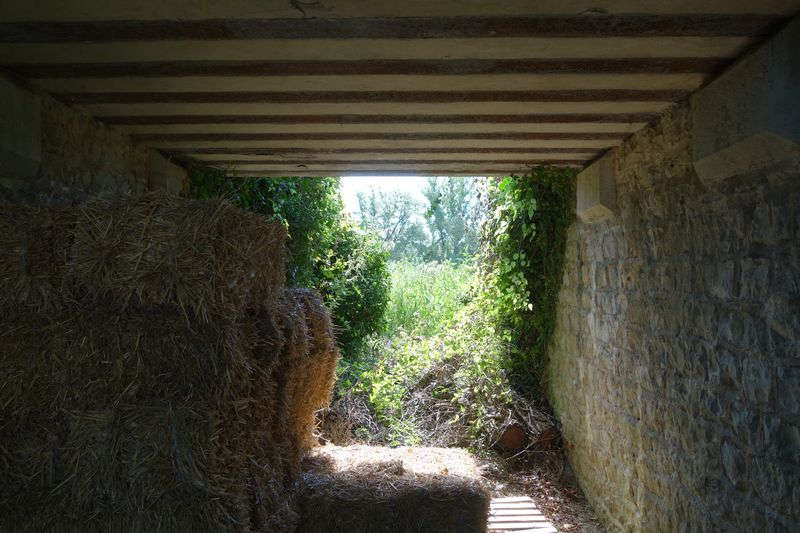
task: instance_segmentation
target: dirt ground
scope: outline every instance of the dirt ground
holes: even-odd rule
[[[448,474],[483,480],[495,497],[508,496],[530,496],[544,516],[548,518],[558,531],[595,533],[604,531],[578,486],[575,478],[567,462],[560,456],[549,453],[545,457],[535,456],[533,452],[507,458],[496,456],[477,457],[466,450],[458,448],[405,447],[392,447],[357,444],[346,446],[327,444],[315,449],[314,454],[327,455],[333,459],[338,469],[344,470],[358,463],[402,460],[405,469],[419,474]]]
[[[525,495],[531,497],[544,516],[548,518],[558,531],[596,533],[604,532],[604,530],[578,485],[575,477],[568,463],[564,460],[558,465],[558,461],[549,460],[546,466],[536,466],[536,457],[530,457],[525,460],[519,457],[509,461],[498,457],[478,459],[482,476],[492,485],[493,496],[516,496]]]

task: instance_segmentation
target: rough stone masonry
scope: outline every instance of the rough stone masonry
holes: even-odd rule
[[[154,150],[133,143],[130,137],[99,122],[80,110],[63,104],[46,94],[34,92],[0,75],[0,201],[58,204],[72,204],[98,193],[111,191],[139,193],[149,190],[165,190],[174,194],[185,194],[188,189],[187,170],[174,164]]]
[[[586,494],[610,530],[647,531],[800,531],[800,165],[798,157],[767,158],[742,153],[745,163],[710,181],[698,177],[692,134],[698,130],[690,101],[671,108],[659,121],[638,132],[610,154],[617,201],[608,203],[607,216],[576,223],[569,230],[565,271],[558,309],[558,326],[550,355],[549,394],[560,421],[572,464]]]

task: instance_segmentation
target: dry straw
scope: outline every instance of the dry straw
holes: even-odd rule
[[[0,488],[0,529],[73,527],[104,528],[125,524],[125,530],[196,530],[240,528],[262,531],[283,531],[296,520],[289,489],[299,471],[299,461],[312,442],[314,412],[327,405],[338,355],[329,336],[330,321],[316,295],[299,290],[298,298],[288,290],[271,311],[281,328],[264,330],[256,319],[188,323],[179,308],[165,306],[111,313],[102,304],[72,309],[62,318],[53,319],[29,312],[6,318],[0,340],[0,413],[0,463],[4,482]],[[310,301],[317,316],[304,314]]]
[[[96,300],[118,309],[133,305],[173,304],[203,320],[239,312],[250,303],[272,299],[285,283],[286,227],[261,216],[240,210],[221,200],[188,200],[155,193],[135,197],[119,196],[100,197],[74,208],[56,208],[3,205],[0,214],[0,290],[0,305],[8,309],[20,305],[43,311],[57,310],[68,299]]]
[[[472,478],[447,475],[418,473],[407,470],[401,460],[366,462],[340,467],[335,458],[318,453],[307,461],[299,482],[300,522],[298,530],[307,533],[425,532],[436,533],[460,533],[485,532],[487,528],[490,496],[482,484]]]
[[[99,199],[74,211],[21,208],[0,218],[5,246],[0,251],[4,293],[19,287],[29,289],[15,300],[5,294],[3,304],[16,306],[13,313],[4,313],[0,330],[0,525],[0,530],[251,531],[291,531],[297,519],[290,490],[298,473],[300,459],[311,441],[314,412],[328,402],[337,356],[328,314],[316,293],[282,289],[285,230],[220,202],[203,203],[149,195],[139,199]]]
[[[248,340],[241,337],[234,324],[189,324],[177,309],[150,309],[118,315],[100,306],[73,310],[63,318],[49,319],[36,314],[7,317],[0,340],[0,380],[3,485],[0,489],[0,520],[5,530],[83,527],[92,530],[127,523],[127,530],[193,529],[250,522],[250,493],[241,480],[249,477],[247,459],[267,460],[270,450],[250,447],[247,434],[257,427],[258,411],[248,399],[258,377],[247,362]],[[242,441],[232,441],[231,431]]]
[[[50,312],[58,308],[62,300],[67,294],[64,281],[74,239],[76,213],[70,209],[23,206],[4,204],[0,206],[0,309],[11,311],[21,307]]]
[[[96,199],[80,206],[75,239],[74,259],[69,272],[76,286],[91,297],[116,299],[123,306],[130,303],[151,304],[175,303],[183,309],[190,309],[204,321],[211,315],[224,316],[237,311],[249,302],[269,300],[285,284],[286,230],[281,224],[270,222],[262,216],[243,211],[219,200],[192,201],[163,195],[150,194],[136,198],[112,197]]]

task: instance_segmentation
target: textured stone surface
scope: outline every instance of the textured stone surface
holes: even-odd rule
[[[165,189],[177,194],[185,192],[188,186],[186,170],[169,162],[160,154],[150,149],[134,144],[129,137],[100,123],[78,109],[63,104],[45,95],[39,95],[35,98],[40,102],[41,160],[37,173],[29,176],[16,174],[2,177],[0,184],[0,196],[6,200],[52,203],[70,203],[79,201],[90,195],[105,191],[138,192],[154,189]],[[15,134],[25,133],[21,128]]]
[[[631,137],[616,152],[618,217],[593,225],[576,222],[569,231],[565,272],[558,309],[558,326],[551,351],[549,394],[571,449],[570,460],[587,495],[611,530],[653,531],[800,530],[800,206],[800,165],[786,161],[706,186],[699,181],[692,163],[689,105],[678,105],[657,122]]]

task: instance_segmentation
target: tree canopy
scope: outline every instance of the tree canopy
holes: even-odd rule
[[[380,235],[386,244],[393,259],[460,262],[473,255],[478,247],[480,227],[483,218],[478,201],[480,186],[475,178],[429,178],[422,192],[425,201],[417,201],[410,194],[398,191],[381,191],[373,188],[367,193],[358,193],[360,225],[363,229],[374,231]]]

